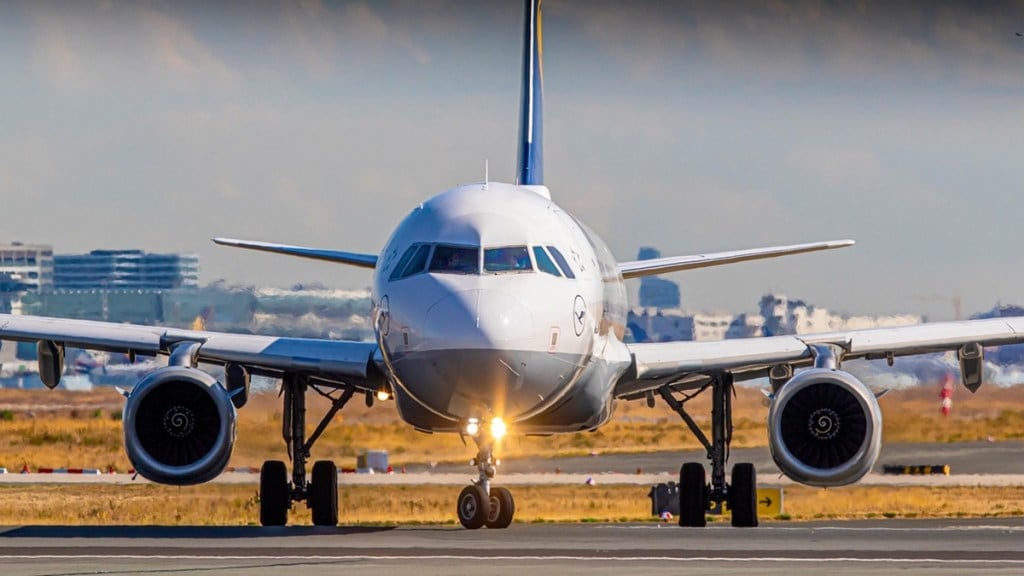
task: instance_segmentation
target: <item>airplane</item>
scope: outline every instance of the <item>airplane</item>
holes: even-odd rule
[[[702,527],[713,504],[728,503],[733,527],[757,527],[756,472],[751,463],[735,463],[727,475],[732,425],[732,392],[737,382],[767,377],[771,385],[768,427],[770,453],[781,471],[794,481],[813,486],[840,486],[857,482],[879,457],[883,419],[874,393],[841,366],[844,361],[859,358],[893,360],[900,356],[953,350],[958,354],[963,384],[973,392],[981,385],[984,347],[1024,342],[1024,317],[941,323],[896,328],[704,342],[624,343],[626,305],[625,279],[850,246],[843,240],[618,263],[597,234],[554,202],[543,178],[542,0],[525,0],[518,165],[515,183],[481,182],[451,188],[420,203],[400,222],[378,255],[215,237],[218,244],[371,269],[375,342],[288,338],[13,315],[0,315],[0,339],[37,342],[40,377],[49,388],[59,384],[65,347],[168,356],[168,364],[141,378],[127,395],[123,418],[125,450],[137,473],[154,482],[189,486],[215,479],[226,467],[236,439],[236,413],[247,401],[251,374],[281,378],[285,442],[292,474],[283,460],[269,460],[261,466],[259,518],[263,526],[285,525],[292,505],[304,501],[316,526],[338,524],[338,477],[335,463],[316,460],[308,477],[306,468],[313,446],[334,417],[355,395],[394,400],[402,421],[422,432],[460,434],[476,442],[475,479],[460,492],[455,504],[457,519],[467,529],[508,527],[515,516],[515,501],[509,489],[496,485],[496,451],[506,433],[548,435],[597,429],[609,420],[617,401],[665,401],[707,450],[711,479],[701,461],[681,464],[679,525]],[[708,433],[686,411],[686,402],[705,392],[711,393],[712,417]],[[306,394],[326,394],[333,402],[312,432],[307,434]],[[199,368],[200,362],[223,365],[221,381]]]

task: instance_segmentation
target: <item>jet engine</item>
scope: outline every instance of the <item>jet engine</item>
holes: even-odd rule
[[[130,393],[123,413],[124,441],[128,457],[137,472],[149,480],[163,484],[188,485],[205,482],[219,475],[226,467],[233,449],[236,432],[236,412],[227,391],[210,375],[198,369],[181,366],[168,366],[151,373],[140,381]]]
[[[803,371],[784,384],[774,397],[768,416],[770,450],[775,462],[784,474],[795,481],[814,486],[840,486],[856,482],[870,470],[879,456],[882,430],[881,412],[874,394],[859,380],[845,371],[814,368]]]

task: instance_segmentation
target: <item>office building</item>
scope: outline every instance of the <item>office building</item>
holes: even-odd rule
[[[87,254],[69,255],[56,255],[53,260],[53,288],[57,290],[164,290],[198,287],[198,256],[191,254],[159,254],[147,253],[140,250],[94,250]]]
[[[52,246],[39,244],[25,244],[18,242],[13,242],[8,244],[0,244],[0,292],[19,292],[27,290],[35,291],[51,288],[53,283],[54,263]]]

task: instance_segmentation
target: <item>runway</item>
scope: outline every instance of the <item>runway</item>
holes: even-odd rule
[[[713,525],[705,529],[684,529],[668,524],[556,524],[516,525],[505,531],[469,531],[447,526],[385,528],[131,527],[13,527],[0,530],[0,564],[5,575],[158,574],[214,573],[231,575],[310,574],[414,574],[424,576],[458,573],[501,574],[528,572],[532,574],[677,574],[683,571],[705,574],[755,573],[789,575],[798,570],[839,574],[963,574],[1018,574],[1024,572],[1024,519],[1000,520],[871,521],[838,523],[771,523],[756,529],[734,529],[726,525]]]

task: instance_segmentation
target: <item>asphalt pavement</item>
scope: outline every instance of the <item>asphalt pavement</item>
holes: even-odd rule
[[[756,529],[737,529],[718,523],[703,529],[685,529],[669,524],[517,524],[507,530],[467,530],[449,526],[316,528],[312,527],[80,527],[58,526],[0,528],[0,564],[4,575],[163,574],[316,575],[411,574],[426,576],[445,574],[677,574],[681,572],[707,574],[745,573],[791,575],[795,571],[831,574],[1024,574],[1024,519],[985,520],[900,520],[847,522],[767,523]]]

